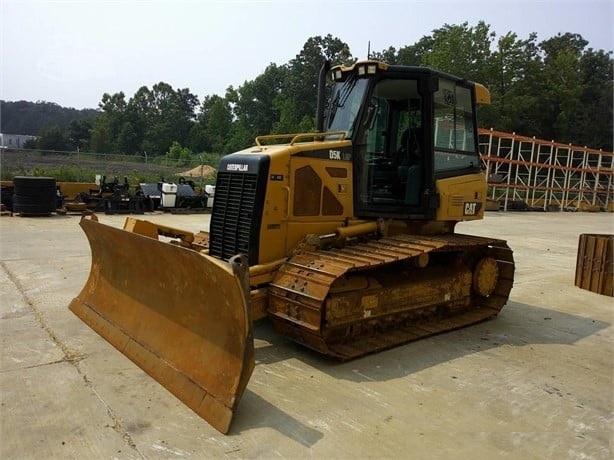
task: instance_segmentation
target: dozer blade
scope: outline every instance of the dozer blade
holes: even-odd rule
[[[236,256],[227,263],[189,249],[99,223],[94,215],[92,219],[82,218],[80,224],[89,239],[92,255],[91,273],[81,292],[70,304],[70,310],[220,432],[227,434],[234,414],[254,367],[254,345],[249,296],[248,266],[245,257]]]

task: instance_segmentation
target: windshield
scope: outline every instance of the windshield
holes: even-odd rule
[[[346,133],[346,138],[352,138],[356,120],[367,88],[368,79],[359,79],[351,76],[344,82],[335,83],[331,92],[328,121],[328,131],[342,131]]]

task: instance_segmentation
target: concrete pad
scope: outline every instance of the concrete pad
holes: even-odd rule
[[[61,360],[63,356],[62,350],[58,348],[35,314],[35,310],[31,306],[2,266],[0,270],[0,321],[0,337],[2,353],[0,355],[0,372],[27,368]]]
[[[578,237],[580,233],[614,233],[614,222],[611,214],[523,213],[489,213],[484,221],[458,224],[459,232],[507,239],[516,256],[516,278],[510,301],[497,318],[471,327],[434,337],[343,364],[322,357],[278,335],[266,321],[255,325],[256,366],[227,437],[217,432],[68,311],[67,306],[86,281],[90,263],[89,248],[75,216],[0,219],[1,294],[0,329],[2,335],[0,416],[1,458],[305,458],[482,458],[543,459],[610,458],[612,441],[614,344],[612,299],[573,286]],[[152,214],[143,218],[190,231],[207,230],[208,215]],[[101,222],[120,227],[126,217],[100,215]]]
[[[1,432],[0,457],[4,459],[27,459],[60,458],[64,459],[135,458],[135,448],[128,445],[117,432],[105,405],[72,364],[68,362],[53,363],[0,373],[2,421]]]

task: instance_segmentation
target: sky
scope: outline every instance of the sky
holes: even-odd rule
[[[111,94],[123,91],[128,100],[142,86],[150,87],[161,81],[170,84],[174,89],[187,88],[202,101],[205,96],[216,94],[223,96],[229,86],[237,87],[261,74],[270,63],[284,65],[296,56],[310,37],[331,35],[347,43],[353,56],[366,59],[368,50],[381,51],[391,46],[397,49],[414,43],[446,24],[475,26],[482,19],[499,37],[511,31],[523,40],[535,31],[539,42],[565,32],[579,33],[595,50],[614,50],[614,1],[610,0],[305,0],[70,0],[0,0],[0,99],[54,102],[64,107],[97,108],[105,92]]]

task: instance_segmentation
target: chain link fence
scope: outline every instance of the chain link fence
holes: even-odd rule
[[[215,180],[215,171],[220,156],[206,155],[195,156],[188,159],[175,159],[164,156],[154,157],[145,155],[125,155],[72,151],[28,150],[30,149],[10,149],[2,147],[0,151],[0,180],[9,181],[16,176],[45,176],[54,177],[57,181],[76,182],[93,182],[97,175],[106,177],[110,180],[115,177],[128,179],[130,183],[149,182],[157,182],[163,178],[170,180],[188,176],[200,185],[213,184]]]

